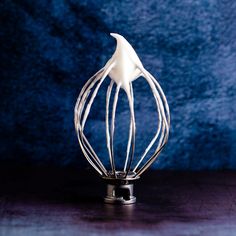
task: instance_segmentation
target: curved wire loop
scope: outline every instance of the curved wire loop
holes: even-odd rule
[[[141,158],[137,165],[135,166],[134,171],[136,173],[135,176],[139,176],[149,168],[150,166],[157,158],[167,142],[169,134],[170,120],[170,116],[169,107],[165,96],[163,91],[161,87],[154,77],[147,71],[143,68],[139,68],[142,73],[142,74],[148,83],[151,88],[154,98],[155,98],[159,120],[158,126],[156,134],[151,141]],[[153,145],[157,139],[159,136],[159,141],[156,149],[153,155],[145,162],[143,166],[138,169],[144,158],[147,153]]]
[[[107,170],[106,169],[96,154],[86,137],[83,132],[88,115],[91,107],[99,89],[101,85],[112,68],[113,64],[112,64],[107,67],[108,68],[103,68],[90,78],[85,85],[81,91],[76,103],[74,111],[74,119],[75,127],[80,145],[83,152],[87,160],[100,175],[108,176]],[[96,86],[85,108],[85,105],[91,91],[95,85],[97,85]]]

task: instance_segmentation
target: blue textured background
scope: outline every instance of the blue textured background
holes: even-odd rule
[[[153,167],[168,169],[213,169],[236,168],[236,41],[236,2],[232,0],[228,1],[206,0],[186,0],[112,1],[98,0],[90,1],[6,0],[0,2],[0,87],[1,91],[0,136],[0,162],[5,163],[67,166],[71,165],[84,166],[85,162],[78,144],[73,125],[73,110],[78,95],[83,85],[89,77],[102,67],[112,54],[115,48],[115,40],[109,36],[110,31],[120,33],[133,45],[144,65],[159,81],[168,99],[172,117],[171,135],[168,144]],[[135,81],[135,106],[138,125],[136,158],[144,150],[156,126],[155,108],[150,91],[143,79]],[[104,115],[103,111],[105,87],[99,93],[92,112],[87,125],[87,135],[102,159],[106,160],[104,137]],[[125,109],[127,108],[125,95],[121,93],[117,112],[116,153],[118,166],[124,156],[122,151],[125,145],[121,138],[127,139],[125,134],[129,114]]]

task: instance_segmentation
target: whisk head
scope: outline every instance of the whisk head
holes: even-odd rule
[[[75,127],[77,134],[80,146],[87,160],[103,179],[107,181],[108,185],[107,192],[106,203],[114,203],[129,204],[134,203],[136,199],[133,195],[133,181],[140,177],[156,159],[167,142],[169,133],[170,121],[170,115],[167,101],[161,87],[157,81],[143,66],[140,60],[132,47],[121,35],[115,34],[110,34],[117,39],[116,51],[106,65],[88,80],[82,89],[80,93],[75,107],[74,118]],[[138,77],[143,77],[147,82],[151,89],[155,100],[158,117],[158,123],[156,132],[154,136],[135,166],[132,165],[134,159],[136,126],[135,122],[134,99],[133,84]],[[106,168],[90,144],[84,133],[85,125],[92,105],[101,86],[106,79],[110,79],[110,84],[107,88],[105,113],[106,131],[106,142],[110,165],[110,168]],[[114,145],[115,121],[117,104],[121,88],[127,94],[130,114],[129,134],[125,159],[123,168],[118,170],[115,164]],[[156,142],[156,147],[155,151],[147,161],[143,164],[146,156]],[[116,85],[112,108],[110,103],[112,90]],[[111,112],[111,122],[109,118]]]

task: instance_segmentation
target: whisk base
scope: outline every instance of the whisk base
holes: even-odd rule
[[[122,205],[133,204],[136,202],[136,198],[137,197],[133,196],[133,184],[108,184],[107,187],[107,195],[104,199],[104,202],[110,204],[117,204]]]

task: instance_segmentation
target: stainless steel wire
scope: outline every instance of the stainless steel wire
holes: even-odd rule
[[[117,83],[112,107],[111,118],[111,127],[109,120],[110,101],[111,95],[115,83],[112,79],[107,89],[106,98],[105,116],[106,130],[106,144],[109,156],[110,168],[106,168],[92,147],[85,135],[84,132],[85,125],[92,105],[101,86],[109,73],[113,67],[112,62],[99,71],[89,79],[81,91],[76,103],[74,113],[74,122],[80,146],[87,160],[100,175],[111,178],[121,178],[125,179],[127,178],[132,179],[143,174],[157,158],[168,140],[170,123],[170,116],[169,107],[164,93],[161,87],[154,77],[145,69],[141,67],[136,68],[140,71],[140,74],[147,82],[151,89],[155,100],[158,117],[157,129],[154,136],[143,153],[138,159],[137,164],[132,168],[135,152],[135,140],[136,130],[134,104],[134,93],[132,83],[130,81],[128,94],[127,94],[129,102],[130,116],[129,133],[125,158],[124,163],[124,167],[120,170],[116,170],[114,151],[114,139],[115,127],[116,109],[118,101],[120,89],[122,89],[121,85]],[[156,149],[148,160],[144,159],[155,143],[157,143]]]

